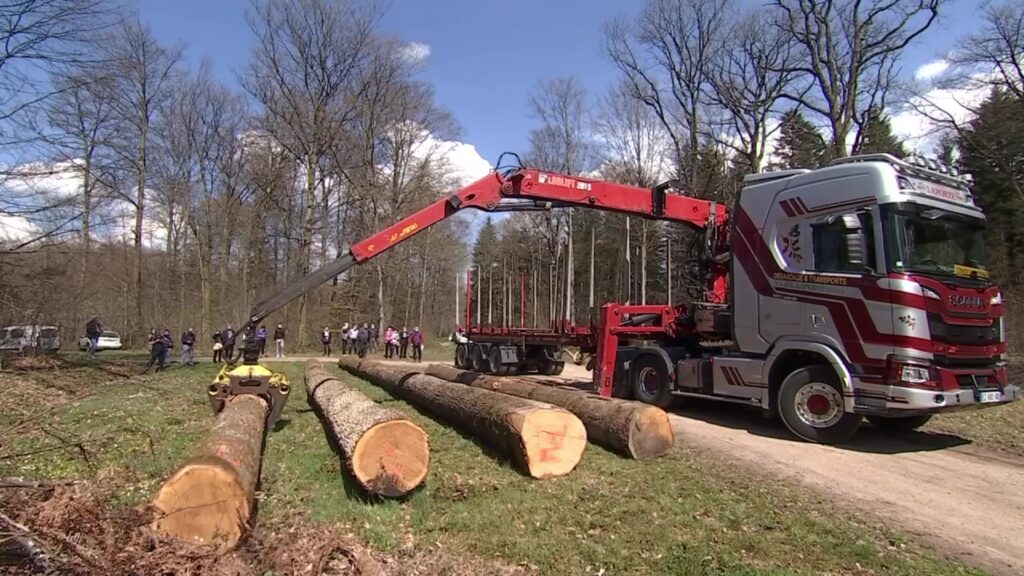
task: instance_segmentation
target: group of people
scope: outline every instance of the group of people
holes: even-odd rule
[[[422,332],[415,326],[411,332],[404,327],[399,330],[390,324],[384,332],[385,358],[407,359],[411,348],[413,361],[421,363],[424,340]],[[368,354],[376,354],[379,347],[379,333],[375,324],[348,325],[347,321],[339,331],[342,355],[356,354],[362,359]],[[175,344],[170,330],[151,328],[148,337],[150,356],[146,371],[155,365],[157,372],[165,369]],[[247,334],[237,335],[231,324],[211,335],[213,358],[214,363],[228,362],[235,355],[236,343],[244,345]],[[196,332],[190,327],[180,335],[181,365],[195,366],[195,358]],[[89,341],[88,354],[94,357],[98,339],[103,329],[97,317],[91,317],[86,326],[86,335]],[[275,344],[275,357],[284,359],[286,331],[282,324],[278,324],[273,333]],[[264,324],[255,331],[254,337],[261,357],[266,356],[266,343],[269,332]],[[330,356],[332,351],[333,331],[326,325],[320,334],[324,356]]]
[[[350,326],[347,321],[339,331],[341,339],[342,355],[354,354],[362,358],[369,354],[375,354],[379,346],[379,332],[375,324],[354,324]],[[421,362],[424,339],[422,332],[415,326],[411,332],[404,327],[398,330],[390,324],[384,332],[385,358],[399,358],[404,359],[408,357],[408,352],[411,346],[413,362]],[[331,353],[331,345],[332,335],[329,328],[325,327],[321,334],[324,355],[328,357]]]
[[[226,361],[234,356],[236,340],[236,333],[229,323],[226,328],[212,334],[213,362],[219,362]],[[275,358],[285,358],[285,345],[286,331],[282,324],[278,324],[274,331],[275,349]],[[265,325],[261,325],[254,334],[254,338],[259,349],[259,357],[266,357],[266,343],[268,335],[268,331]],[[244,343],[247,335],[243,333],[236,341]]]
[[[144,371],[148,370],[155,365],[158,372],[166,368],[174,343],[170,330],[166,329],[159,333],[156,328],[151,328],[147,340],[150,347],[150,357]],[[195,347],[196,337],[194,329],[190,328],[183,332],[180,338],[182,349],[180,365],[195,366]]]

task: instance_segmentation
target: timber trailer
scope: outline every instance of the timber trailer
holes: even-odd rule
[[[603,304],[597,324],[577,327],[565,322],[548,331],[476,329],[456,347],[455,364],[501,375],[532,369],[552,374],[561,370],[563,345],[573,345],[592,357],[594,389],[601,395],[630,398],[666,408],[676,397],[696,397],[756,406],[781,419],[790,431],[807,442],[838,443],[850,438],[865,418],[881,429],[897,431],[921,427],[934,413],[991,407],[1019,400],[1020,386],[1008,382],[1002,294],[986,271],[983,238],[986,218],[971,194],[969,178],[928,158],[902,160],[886,154],[847,157],[817,169],[797,169],[747,175],[730,213],[718,202],[686,196],[675,181],[647,189],[524,167],[520,162],[503,168],[501,156],[493,172],[356,244],[336,260],[289,285],[254,308],[244,330],[251,332],[272,310],[462,210],[470,208],[490,212],[586,207],[668,222],[691,228],[698,289],[689,291],[691,302],[657,305]]]

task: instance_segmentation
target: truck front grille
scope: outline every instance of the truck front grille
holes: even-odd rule
[[[1000,338],[1000,324],[998,320],[993,320],[989,326],[971,326],[950,324],[945,322],[939,314],[929,314],[928,318],[931,335],[934,340],[948,344],[957,345],[989,345],[998,343]]]

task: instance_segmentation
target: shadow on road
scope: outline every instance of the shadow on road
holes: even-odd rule
[[[755,435],[795,442],[802,442],[788,431],[783,423],[778,418],[765,418],[759,408],[697,399],[687,399],[678,403],[670,410],[679,416],[733,429],[744,430]],[[879,454],[894,454],[942,450],[971,444],[970,440],[955,435],[939,433],[914,431],[900,433],[882,432],[865,421],[851,441],[835,446],[840,449]]]

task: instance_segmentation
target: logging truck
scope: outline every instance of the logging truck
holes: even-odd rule
[[[460,211],[471,208],[488,212],[588,208],[664,221],[690,229],[692,241],[686,260],[692,285],[678,291],[687,301],[653,305],[603,304],[594,323],[579,327],[563,320],[546,330],[470,326],[468,298],[466,340],[455,347],[455,365],[498,375],[531,371],[560,373],[567,344],[590,356],[595,390],[603,396],[628,397],[663,408],[679,397],[696,397],[756,406],[779,417],[792,433],[809,442],[838,443],[851,438],[864,418],[884,430],[908,430],[921,426],[935,413],[997,406],[1018,400],[1020,387],[1007,381],[1002,295],[986,268],[984,245],[985,216],[975,202],[969,177],[927,158],[898,159],[884,154],[847,157],[820,168],[748,174],[730,210],[717,201],[691,197],[674,181],[646,189],[524,167],[513,153],[514,166],[496,166],[495,171],[350,247],[346,253],[255,307],[246,328],[251,330],[277,307]]]

